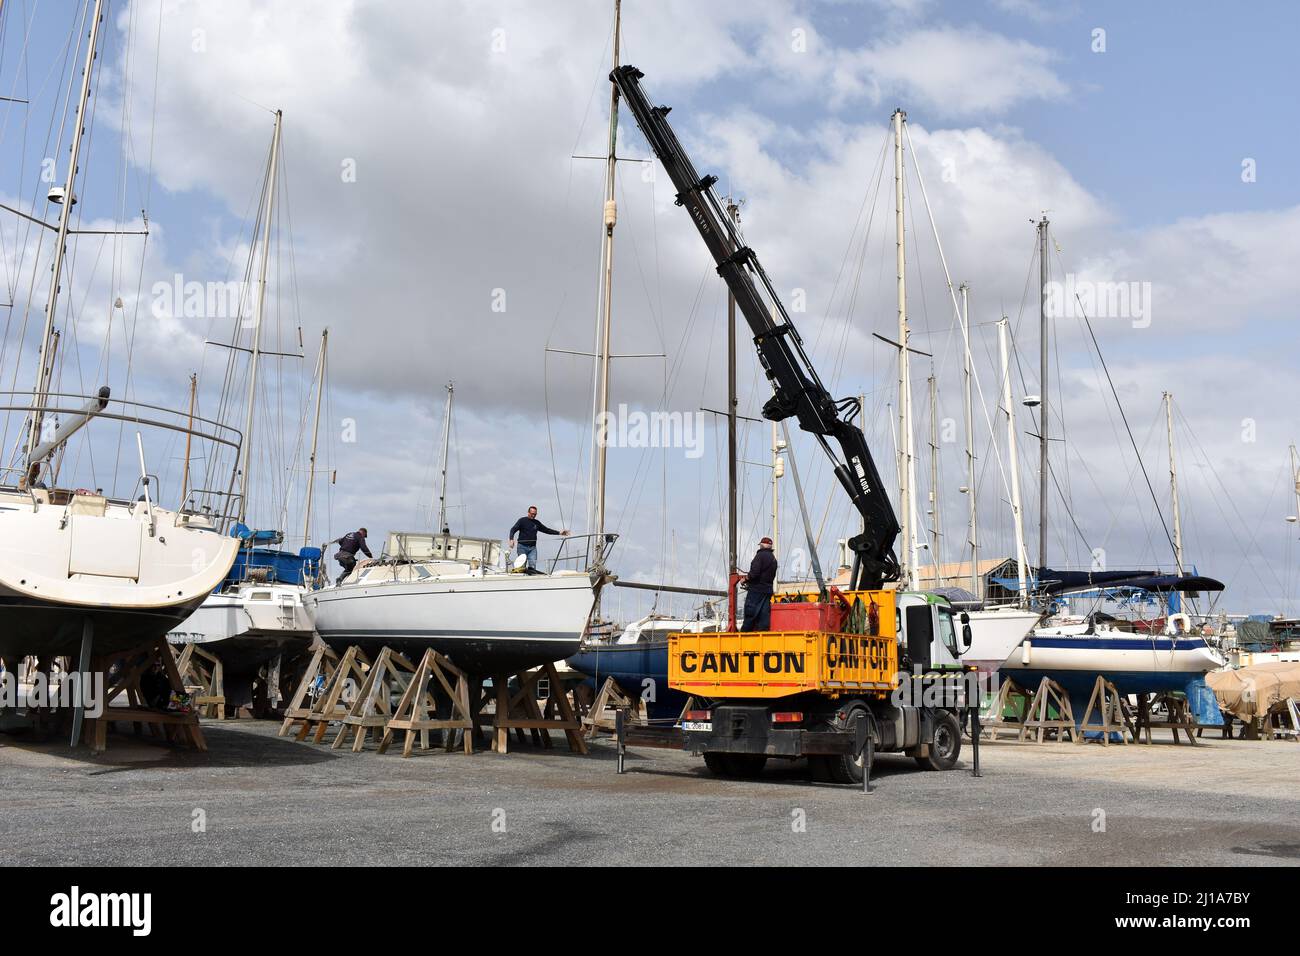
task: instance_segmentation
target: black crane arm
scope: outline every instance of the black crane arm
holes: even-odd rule
[[[857,398],[835,400],[821,382],[786,311],[752,249],[745,246],[712,190],[716,176],[699,176],[666,119],[670,107],[652,106],[639,84],[643,74],[633,66],[621,66],[610,75],[677,191],[677,204],[685,207],[717,264],[717,271],[727,284],[752,331],[759,358],[774,393],[762,408],[763,417],[776,422],[795,416],[801,428],[815,436],[833,462],[835,474],[863,518],[864,532],[849,539],[855,560],[850,583],[854,589],[875,589],[900,577],[893,546],[901,528],[860,427],[853,422],[860,408]],[[828,437],[838,442],[839,454],[827,442]]]

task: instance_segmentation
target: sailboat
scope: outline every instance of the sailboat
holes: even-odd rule
[[[239,542],[239,553],[229,575],[192,615],[168,633],[168,640],[175,645],[195,644],[217,658],[223,666],[223,692],[228,708],[253,704],[253,686],[260,669],[280,658],[282,663],[307,652],[314,637],[314,625],[303,597],[316,581],[321,549],[305,546],[310,529],[310,504],[315,478],[315,443],[319,428],[320,399],[323,391],[328,332],[323,333],[315,380],[316,412],[306,494],[307,528],[304,532],[304,547],[295,553],[280,549],[285,534],[277,530],[253,530],[246,525],[251,486],[253,433],[259,399],[258,386],[261,358],[268,353],[262,346],[268,271],[277,198],[277,181],[283,115],[277,110],[263,195],[258,292],[252,317],[251,346],[246,349],[232,342],[231,352],[249,352],[248,381],[237,520],[230,534]],[[278,681],[268,681],[265,690],[270,704],[279,699]],[[272,665],[271,674],[281,670]]]
[[[81,154],[103,20],[103,0],[95,0],[90,18],[65,177],[46,197],[58,210],[57,224],[47,222],[34,211],[17,213],[56,234],[34,387],[27,397],[11,392],[0,396],[0,412],[24,414],[24,429],[0,485],[0,657],[12,668],[23,656],[79,655],[80,671],[88,671],[91,658],[155,641],[191,613],[224,578],[235,558],[239,543],[219,533],[225,509],[219,506],[166,508],[158,499],[159,485],[145,454],[144,432],[179,434],[213,447],[239,452],[239,433],[217,422],[184,417],[160,407],[112,398],[107,384],[90,396],[56,392],[57,345],[61,336],[58,298],[65,271],[68,241],[78,234],[71,215],[79,184],[88,181]],[[93,439],[98,423],[116,422],[120,437],[134,433],[134,459],[138,468],[129,497],[78,486],[61,473],[69,440],[84,429],[83,440]],[[234,474],[226,491],[214,493],[214,501],[229,503]]]
[[[1176,564],[1175,574],[1164,574],[1151,570],[1070,571],[1047,568],[1047,501],[1049,481],[1048,433],[1048,333],[1047,301],[1049,220],[1044,215],[1037,224],[1040,267],[1040,388],[1039,406],[1040,476],[1039,559],[1032,584],[1046,601],[1072,595],[1074,600],[1096,602],[1127,591],[1162,596],[1169,608],[1161,629],[1140,629],[1136,624],[1094,610],[1082,616],[1072,615],[1067,608],[1043,619],[1002,664],[1000,674],[1030,688],[1046,676],[1066,688],[1080,718],[1098,675],[1107,678],[1123,694],[1147,694],[1185,690],[1209,672],[1225,665],[1225,659],[1181,608],[1183,596],[1224,590],[1220,581],[1188,571],[1184,560],[1174,441],[1171,393],[1164,393],[1167,428],[1173,529],[1170,538]],[[1028,594],[1027,561],[1020,559],[1020,594]],[[1003,326],[1003,348],[1005,369],[1005,330]]]
[[[507,567],[500,539],[451,534],[446,513],[447,458],[454,386],[448,385],[442,455],[439,532],[390,532],[379,559],[361,564],[346,578],[310,593],[307,600],[320,639],[340,653],[353,644],[370,654],[386,646],[417,659],[430,647],[472,676],[493,677],[559,661],[579,648],[606,576],[604,565],[606,539],[588,535],[565,538],[576,547],[561,551],[544,571],[529,574],[521,561]]]

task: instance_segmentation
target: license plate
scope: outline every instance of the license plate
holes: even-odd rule
[[[712,728],[712,722],[696,721],[683,721],[682,726],[683,731],[690,732],[711,732]]]

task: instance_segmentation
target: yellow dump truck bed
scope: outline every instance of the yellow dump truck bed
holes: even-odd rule
[[[674,689],[703,697],[748,698],[778,698],[810,690],[834,696],[849,693],[887,693],[893,689],[898,668],[897,644],[894,635],[861,635],[812,631],[808,632],[730,632],[706,634],[673,634],[669,636],[669,685]]]
[[[884,694],[894,689],[898,665],[896,594],[892,591],[843,592],[842,596],[860,614],[860,626],[871,633],[840,633],[822,630],[794,630],[759,632],[683,633],[669,635],[668,674],[670,687],[690,694],[716,698],[776,698],[812,691],[834,696],[867,693]],[[815,613],[808,620],[819,620]]]

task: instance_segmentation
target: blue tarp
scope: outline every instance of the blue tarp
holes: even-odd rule
[[[268,579],[274,582],[299,585],[310,585],[315,581],[322,556],[321,549],[313,547],[302,548],[296,553],[271,548],[245,547],[238,552],[232,569],[227,576],[223,586],[247,580],[247,568],[263,568],[268,570]]]
[[[1200,677],[1188,684],[1186,688],[1186,695],[1189,709],[1199,724],[1210,726],[1218,726],[1223,724],[1223,716],[1217,704],[1217,699],[1204,678]]]

